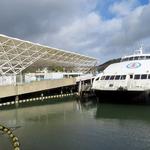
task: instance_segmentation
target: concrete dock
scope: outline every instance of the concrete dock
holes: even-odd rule
[[[25,94],[30,93],[46,90],[48,90],[56,88],[68,86],[75,85],[76,83],[76,82],[75,78],[62,78],[64,79],[51,80],[35,81],[35,82],[19,84],[15,85],[12,85],[0,86],[0,98],[10,97],[13,96]]]

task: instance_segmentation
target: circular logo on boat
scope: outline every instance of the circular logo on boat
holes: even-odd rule
[[[137,62],[134,62],[129,64],[128,63],[127,68],[133,69],[138,68],[141,66],[141,63]]]

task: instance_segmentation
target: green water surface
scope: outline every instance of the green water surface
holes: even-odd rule
[[[18,136],[20,141],[22,150],[150,150],[150,105],[136,105],[104,104],[100,104],[91,102],[81,103],[74,100],[72,101],[64,102],[52,104],[45,102],[44,105],[39,105],[33,105],[29,107],[21,107],[14,109],[5,109],[0,111],[0,122],[8,127],[14,128],[14,134]],[[7,136],[0,134],[0,150],[9,150],[12,148]]]

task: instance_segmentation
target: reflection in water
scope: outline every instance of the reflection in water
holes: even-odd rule
[[[92,102],[81,103],[80,101],[70,101],[57,104],[45,104],[41,106],[39,105],[31,107],[23,107],[15,109],[3,110],[0,114],[0,118],[1,122],[9,127],[19,127],[14,132],[19,138],[21,143],[22,149],[33,150],[33,149],[40,150],[42,149],[47,150],[51,149],[64,150],[85,150],[83,149],[90,150],[92,149],[97,150],[121,150],[133,150],[150,149],[150,121],[149,117],[150,111],[150,106],[134,105],[126,105],[104,104],[99,104]],[[8,150],[6,143],[3,139],[0,143],[0,148],[3,147],[3,149]]]
[[[143,105],[121,105],[115,104],[117,105],[113,104],[101,104],[99,105],[98,105],[95,117],[98,119],[104,118],[105,119],[117,119],[121,120],[120,119],[124,120],[128,119],[133,120],[139,120],[148,121],[149,123],[150,119],[149,115],[150,113],[150,105],[145,106]]]

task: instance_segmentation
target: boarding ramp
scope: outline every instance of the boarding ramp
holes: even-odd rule
[[[78,86],[78,92],[79,96],[83,97],[86,93],[87,96],[87,94],[91,96],[92,94],[93,96],[93,90],[91,89],[92,87],[93,81],[96,76],[95,76],[92,74],[85,74],[87,75],[77,77],[76,79]]]

